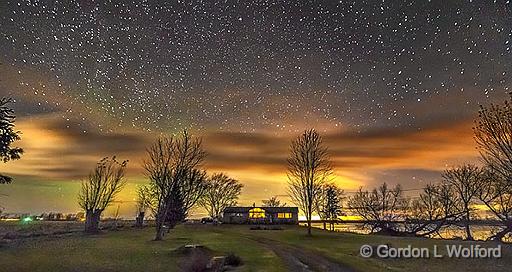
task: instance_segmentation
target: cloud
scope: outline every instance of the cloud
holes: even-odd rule
[[[347,187],[353,188],[385,181],[404,181],[406,186],[414,186],[412,177],[416,176],[430,179],[446,167],[468,161],[478,161],[478,155],[474,147],[471,128],[472,122],[468,120],[464,121],[426,124],[423,129],[405,128],[376,128],[360,132],[354,131],[347,131],[322,134],[330,152],[339,182]],[[121,159],[130,159],[128,176],[139,179],[143,176],[141,162],[145,155],[145,148],[159,135],[137,131],[125,131],[114,133],[100,133],[96,130],[85,127],[76,120],[64,120],[57,112],[19,119],[16,127],[23,131],[23,140],[18,144],[27,151],[21,160],[9,163],[9,167],[2,171],[18,175],[29,175],[46,179],[74,180],[84,178],[98,160],[106,156],[116,155]],[[283,194],[281,185],[286,183],[286,162],[290,142],[295,135],[277,136],[273,133],[205,132],[201,134],[208,155],[205,165],[210,171],[221,171],[243,178],[242,182],[254,182],[271,184],[280,183],[273,188]],[[391,178],[389,173],[397,173],[401,177]]]
[[[359,133],[350,131],[341,133],[324,134],[324,139],[336,167],[342,169],[388,168],[393,169],[402,169],[406,168],[417,169],[438,169],[447,164],[454,163],[460,159],[473,159],[477,156],[472,138],[471,122],[465,121],[460,123],[432,125],[421,130],[405,129],[375,129]],[[230,133],[211,133],[205,137],[205,142],[210,152],[210,164],[216,167],[221,167],[242,169],[259,166],[268,170],[280,171],[284,170],[289,144],[293,137],[276,137],[270,134]]]
[[[341,186],[347,189],[353,189],[362,186],[374,186],[383,182],[387,182],[392,184],[401,183],[407,188],[417,188],[422,186],[426,183],[438,181],[441,173],[446,167],[468,162],[479,163],[479,158],[472,136],[472,120],[465,120],[454,122],[433,122],[422,129],[406,128],[373,129],[362,132],[348,131],[337,133],[323,133],[324,140],[329,149],[335,168],[336,177],[335,181]],[[239,175],[246,178],[258,180],[260,184],[273,184],[273,179],[278,179],[281,184],[286,184],[286,160],[291,136],[285,137],[277,137],[272,134],[254,133],[234,133],[225,132],[206,134],[204,142],[209,152],[207,167],[219,171],[245,173]],[[274,186],[277,193],[284,193],[282,186]]]
[[[116,155],[120,159],[139,157],[139,153],[143,152],[150,139],[145,135],[140,133],[98,133],[83,127],[77,121],[63,119],[57,114],[46,114],[35,117],[17,119],[16,128],[22,131],[22,140],[15,144],[25,149],[25,153],[20,161],[9,162],[9,167],[5,171],[12,174],[38,176],[42,178],[71,179],[79,179],[84,177],[97,161],[104,157]]]

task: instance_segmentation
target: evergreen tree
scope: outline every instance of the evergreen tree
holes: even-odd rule
[[[13,101],[8,98],[0,98],[0,159],[5,163],[11,160],[15,160],[20,159],[24,149],[17,147],[12,147],[12,144],[16,141],[20,140],[20,131],[15,131],[14,126],[15,119],[14,110],[8,106]],[[11,177],[0,174],[0,184],[10,183],[13,179]]]

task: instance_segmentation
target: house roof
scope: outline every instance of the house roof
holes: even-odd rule
[[[251,209],[255,208],[259,208],[264,210],[269,213],[298,213],[298,208],[296,207],[255,207],[252,206],[248,207],[228,207],[224,209],[224,213],[248,213]]]

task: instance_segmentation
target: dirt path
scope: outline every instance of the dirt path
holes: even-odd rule
[[[273,240],[260,237],[250,237],[250,239],[259,243],[271,250],[284,261],[290,271],[301,271],[303,272],[318,271],[322,272],[327,271],[338,272],[354,271],[354,270],[346,266],[331,260],[317,253],[301,248],[283,244],[283,243]]]

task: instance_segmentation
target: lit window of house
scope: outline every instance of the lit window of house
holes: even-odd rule
[[[281,219],[291,219],[292,217],[292,213],[278,213],[278,218]]]
[[[249,218],[265,218],[265,210],[264,210],[260,208],[254,208],[250,210],[249,211]]]

